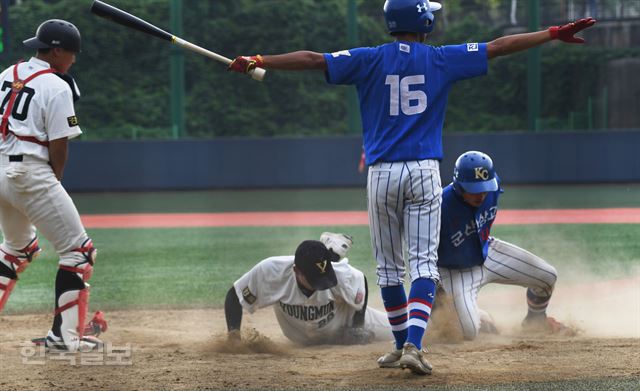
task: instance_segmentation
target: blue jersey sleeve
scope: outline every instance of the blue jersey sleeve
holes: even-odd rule
[[[371,48],[358,48],[331,53],[323,54],[327,64],[327,69],[325,74],[327,82],[331,84],[339,84],[348,85],[359,84],[367,75],[372,62],[370,58],[372,50]]]
[[[488,61],[486,49],[487,43],[468,43],[466,44],[445,46],[438,48],[444,60],[446,71],[450,82],[453,82],[486,74],[488,69]]]

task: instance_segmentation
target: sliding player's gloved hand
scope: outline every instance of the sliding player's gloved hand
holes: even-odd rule
[[[573,35],[592,26],[596,23],[596,19],[590,18],[583,18],[571,23],[566,24],[562,26],[555,26],[548,28],[552,39],[557,39],[565,42],[572,43],[583,43],[586,41],[582,38],[576,37]]]
[[[375,337],[375,333],[372,331],[361,327],[357,327],[353,328],[345,328],[342,343],[346,345],[367,344],[373,341]]]
[[[229,65],[227,70],[246,74],[256,68],[262,67],[263,63],[262,55],[257,55],[255,56],[242,56],[236,57]]]

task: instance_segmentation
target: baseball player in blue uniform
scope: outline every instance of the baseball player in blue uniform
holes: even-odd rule
[[[440,208],[442,191],[439,173],[439,162],[442,158],[441,136],[448,93],[454,82],[486,74],[489,59],[521,51],[557,39],[569,42],[582,42],[574,34],[594,24],[595,20],[587,19],[537,32],[506,36],[490,42],[434,47],[422,44],[435,25],[435,12],[441,9],[440,3],[422,0],[386,0],[383,10],[388,30],[395,40],[377,47],[364,47],[324,54],[308,51],[300,51],[279,55],[238,57],[228,66],[231,71],[246,73],[257,67],[285,70],[322,70],[330,84],[356,85],[360,102],[365,154],[368,167],[368,212],[373,254],[377,261],[377,280],[396,342],[395,349],[378,360],[379,367],[408,368],[416,374],[430,374],[432,367],[422,353],[422,340],[429,318],[439,276],[437,266],[437,251],[440,234]],[[404,284],[407,264],[410,272],[411,288],[407,299]]]
[[[455,163],[453,182],[443,189],[440,240],[438,252],[438,263],[443,290],[450,295],[465,339],[474,339],[482,328],[493,329],[491,325],[482,324],[491,321],[490,315],[478,308],[477,299],[479,290],[488,283],[497,283],[523,286],[527,288],[528,313],[523,322],[523,328],[530,330],[555,332],[565,327],[545,314],[558,276],[555,268],[539,257],[514,245],[491,236],[491,229],[498,211],[498,199],[503,192],[491,158],[482,152],[469,151],[462,154]]]

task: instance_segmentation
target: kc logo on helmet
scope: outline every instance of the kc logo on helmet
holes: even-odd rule
[[[475,175],[475,179],[489,180],[489,173],[487,169],[483,167],[478,167],[474,168]]]

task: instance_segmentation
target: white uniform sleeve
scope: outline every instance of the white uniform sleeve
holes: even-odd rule
[[[260,308],[275,304],[285,293],[284,287],[288,275],[292,273],[293,256],[289,262],[281,258],[267,258],[259,263],[234,283],[234,288],[241,304],[245,309],[251,313]]]
[[[342,297],[346,304],[353,308],[357,311],[362,309],[366,292],[365,291],[364,275],[362,272],[348,264],[348,259],[346,258],[339,262],[332,264],[336,273],[338,284],[332,290],[336,296]]]
[[[82,133],[78,123],[74,108],[71,90],[67,87],[52,97],[49,102],[47,110],[48,114],[45,119],[46,121],[45,126],[47,131],[49,141],[66,137],[70,139],[76,137]]]

